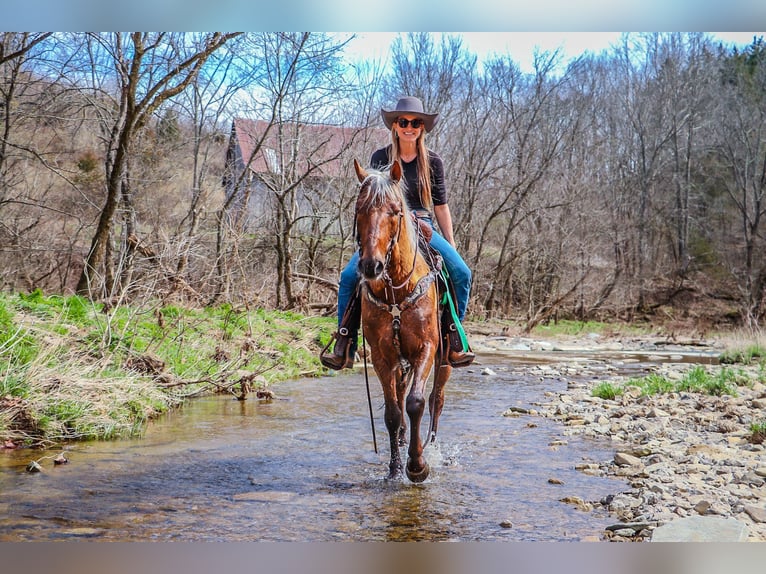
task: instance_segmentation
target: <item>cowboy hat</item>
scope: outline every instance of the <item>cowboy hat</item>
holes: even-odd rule
[[[394,110],[389,110],[381,109],[381,113],[384,123],[389,130],[397,118],[403,115],[413,115],[423,120],[426,133],[430,132],[436,123],[438,117],[438,113],[429,114],[424,112],[422,101],[415,97],[411,96],[407,96],[399,99]]]

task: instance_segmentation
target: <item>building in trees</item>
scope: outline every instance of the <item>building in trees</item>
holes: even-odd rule
[[[223,183],[231,220],[240,220],[245,229],[260,224],[274,214],[274,201],[291,203],[283,206],[295,212],[294,218],[310,219],[324,212],[337,214],[337,199],[347,193],[353,173],[352,159],[356,158],[365,163],[373,151],[388,141],[388,130],[372,128],[353,128],[319,124],[281,123],[234,117],[227,149]],[[311,227],[307,221],[302,227]]]

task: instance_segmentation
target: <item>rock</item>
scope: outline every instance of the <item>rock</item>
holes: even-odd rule
[[[509,520],[504,520],[500,523],[500,527],[509,529],[513,527],[513,525],[511,521]]]
[[[625,523],[621,523],[613,525],[607,526],[605,529],[616,533],[623,529],[631,529],[632,535],[645,529],[657,526],[657,522],[653,521],[643,521],[641,522]]]
[[[58,455],[53,459],[54,465],[59,465],[68,463],[68,459],[65,455],[64,453],[59,453],[59,455]]]
[[[103,530],[102,529],[87,527],[76,527],[74,528],[69,528],[59,531],[59,534],[63,536],[80,537],[94,537],[102,534]]]
[[[481,371],[481,375],[488,376],[495,376],[496,374],[497,373],[488,367],[486,367]]]
[[[749,533],[747,526],[743,523],[733,518],[726,518],[707,516],[690,516],[690,517],[678,519],[657,528],[652,532],[651,542],[743,542],[747,540]]]
[[[26,468],[27,472],[31,473],[35,473],[40,472],[43,470],[40,464],[36,461],[31,461],[27,466]]]
[[[523,414],[530,414],[529,410],[525,408],[512,406],[507,409],[503,414],[503,416],[511,416]]]
[[[586,502],[581,498],[577,496],[568,496],[561,499],[559,501],[575,506],[576,508],[585,512],[588,512],[592,510],[592,505]]]
[[[750,505],[745,505],[744,510],[753,521],[757,523],[766,523],[766,509]]]
[[[695,504],[693,508],[698,514],[702,515],[706,514],[711,507],[711,503],[706,500],[702,500]]]
[[[652,527],[645,528],[628,537],[626,522],[654,521],[658,524],[678,522],[675,527],[700,524],[679,520],[706,520],[700,525],[717,529],[714,539],[744,539],[766,541],[766,444],[754,444],[749,427],[755,413],[766,412],[766,385],[757,381],[760,376],[759,366],[743,367],[752,384],[739,384],[736,397],[716,397],[693,390],[645,396],[640,388],[629,383],[635,374],[623,374],[628,361],[621,361],[621,368],[609,372],[593,359],[576,363],[577,369],[570,371],[568,366],[553,366],[562,379],[573,377],[566,384],[566,391],[547,391],[538,416],[558,419],[565,436],[578,435],[610,440],[613,445],[614,459],[597,465],[586,461],[575,465],[575,469],[589,475],[619,478],[630,486],[609,496],[609,503],[600,505],[624,523],[608,533],[612,540],[636,541],[652,536]],[[636,367],[644,373],[653,372],[672,381],[681,381],[688,375],[691,365],[666,363],[647,369]],[[592,397],[592,389],[603,381],[608,381],[625,389],[625,393],[613,401]],[[705,371],[715,376],[724,367],[706,366]],[[689,539],[704,538],[704,531],[684,534]],[[531,377],[540,372],[536,366],[526,369]],[[578,506],[577,496],[563,500]],[[652,540],[662,540],[662,533]]]
[[[629,454],[621,452],[617,452],[614,456],[614,462],[619,466],[638,466],[642,464],[639,458]]]

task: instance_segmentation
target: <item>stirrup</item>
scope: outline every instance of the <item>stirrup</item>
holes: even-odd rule
[[[340,370],[344,368],[352,368],[354,364],[354,357],[355,351],[352,338],[347,328],[341,327],[333,335],[331,340],[320,353],[320,362],[326,367],[335,370]],[[332,352],[327,352],[334,341],[335,344]]]
[[[474,361],[475,356],[464,334],[461,333],[455,323],[451,323],[448,329],[448,333],[446,337],[447,341],[447,361],[452,367],[457,368],[469,366]]]

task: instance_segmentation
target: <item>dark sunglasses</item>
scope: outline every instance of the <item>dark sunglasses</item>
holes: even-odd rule
[[[405,128],[409,125],[416,129],[421,127],[424,123],[422,119],[417,118],[410,120],[403,118],[398,118],[397,123],[400,128]]]

